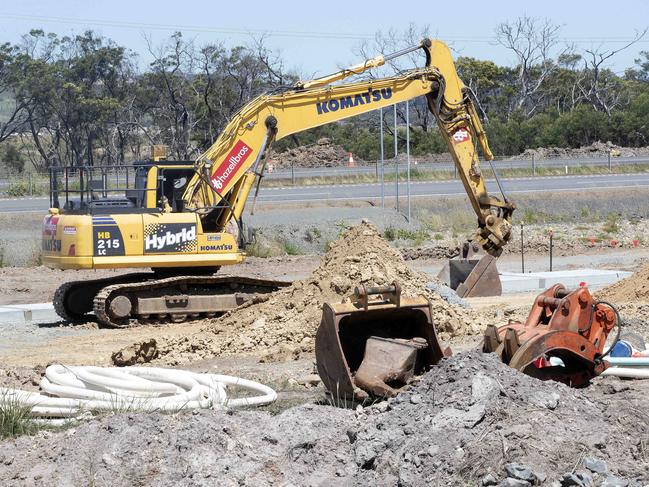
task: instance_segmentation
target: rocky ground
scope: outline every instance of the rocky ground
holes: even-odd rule
[[[174,415],[125,413],[114,415],[56,432],[49,431],[0,443],[0,481],[4,485],[326,485],[488,485],[519,486],[541,485],[562,486],[620,485],[641,486],[649,484],[649,414],[640,399],[649,392],[649,383],[603,379],[580,391],[552,382],[539,382],[501,364],[493,355],[466,351],[442,362],[406,393],[364,408],[348,409],[313,402],[285,410],[277,415],[259,411],[182,413]]]
[[[301,146],[294,148],[290,148],[282,152],[278,153],[272,155],[269,163],[276,169],[284,169],[294,167],[302,168],[305,167],[326,167],[347,166],[349,163],[349,152],[339,145],[335,144],[328,138],[321,138],[315,144],[308,146]],[[366,162],[354,156],[354,164],[362,165]]]

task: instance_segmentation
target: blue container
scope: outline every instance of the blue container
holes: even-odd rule
[[[610,355],[612,357],[631,357],[633,352],[632,345],[625,341],[619,340],[612,349]]]

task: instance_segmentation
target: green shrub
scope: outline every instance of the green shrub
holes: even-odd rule
[[[22,405],[16,396],[5,394],[0,396],[0,439],[11,438],[26,434],[32,434],[38,430],[38,425],[31,420],[31,407]]]
[[[609,234],[613,234],[617,233],[620,229],[618,222],[618,215],[614,213],[610,213],[607,218],[605,222],[602,226],[602,232]]]
[[[283,251],[288,255],[298,255],[302,254],[302,252],[298,245],[291,241],[287,240],[282,240],[281,243]]]
[[[29,192],[29,183],[24,180],[18,180],[10,183],[7,190],[7,195],[14,197],[21,197],[27,195]]]
[[[4,148],[0,148],[0,161],[3,161],[5,166],[11,171],[15,173],[19,174],[23,172],[25,167],[25,158],[18,147],[14,144],[10,143],[7,143]]]
[[[250,256],[263,258],[267,258],[272,256],[272,250],[267,246],[258,240],[255,240],[252,244],[248,245],[245,250],[247,255]]]
[[[384,238],[389,241],[394,241],[397,237],[397,231],[394,227],[390,226],[387,226],[383,232],[383,238]]]

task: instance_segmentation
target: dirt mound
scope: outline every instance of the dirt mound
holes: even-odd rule
[[[537,160],[547,159],[570,158],[581,158],[588,157],[605,158],[610,152],[613,157],[633,157],[649,155],[649,147],[628,148],[615,145],[610,142],[605,143],[598,141],[590,145],[577,148],[549,147],[532,149],[527,149],[521,154],[511,157],[511,159],[532,159],[533,157]]]
[[[111,485],[393,485],[412,486],[435,485],[538,485],[626,485],[638,487],[649,483],[649,458],[646,445],[649,440],[649,418],[646,410],[649,382],[600,378],[590,388],[578,390],[554,382],[540,382],[500,363],[494,355],[472,351],[444,360],[409,391],[390,400],[354,410],[322,405],[306,404],[275,415],[260,411],[203,411],[175,414],[117,414],[58,432],[47,432],[0,443],[0,485],[33,485],[45,477],[51,485],[91,484],[93,479],[111,479]],[[587,480],[580,483],[570,481],[579,478]]]
[[[333,144],[329,138],[323,138],[313,145],[287,149],[286,151],[276,154],[272,158],[275,168],[306,167],[331,167],[344,166],[348,165],[349,159],[349,152],[339,145]],[[361,165],[366,162],[354,156],[354,160],[356,164]]]
[[[610,301],[614,303],[625,303],[639,301],[649,301],[649,263],[643,265],[640,269],[631,276],[608,286],[596,293],[598,298]]]
[[[643,453],[643,440],[648,434],[646,410],[634,408],[632,400],[647,390],[647,384],[639,382],[629,385],[617,379],[607,378],[584,390],[578,390],[553,382],[540,382],[500,363],[495,355],[471,351],[444,361],[425,376],[415,388],[391,401],[386,412],[371,418],[358,432],[354,451],[355,463],[360,466],[355,478],[359,484],[418,485],[424,478],[427,485],[473,485],[489,473],[498,481],[526,470],[526,480],[535,485],[550,485],[570,474],[579,474],[593,478],[597,484],[611,473],[633,480],[631,485],[644,485],[649,479],[649,459]],[[599,477],[584,467],[598,462],[602,472]],[[517,462],[519,468],[506,467],[511,462]],[[566,482],[560,485],[593,485]]]
[[[348,230],[337,240],[331,244],[331,250],[324,255],[321,265],[305,280],[297,281],[290,286],[268,296],[266,301],[238,308],[220,318],[208,321],[198,333],[180,339],[164,340],[158,346],[161,361],[173,365],[187,361],[213,356],[248,353],[267,354],[267,361],[299,356],[301,352],[313,351],[315,332],[320,321],[322,302],[339,302],[351,294],[357,284],[378,285],[389,284],[396,280],[402,285],[403,293],[407,295],[425,294],[431,299],[433,307],[433,319],[442,338],[476,332],[482,329],[482,324],[477,322],[471,311],[449,303],[433,291],[426,289],[426,285],[432,277],[408,267],[400,253],[381,238],[376,227],[365,222]]]

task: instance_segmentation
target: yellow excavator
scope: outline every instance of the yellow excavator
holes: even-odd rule
[[[95,269],[148,268],[150,272],[132,273],[112,278],[65,283],[55,292],[54,303],[58,315],[71,321],[93,311],[101,324],[117,327],[182,320],[219,314],[263,293],[277,289],[287,283],[254,279],[213,276],[220,266],[242,263],[249,238],[242,223],[243,210],[256,183],[258,192],[271,143],[288,135],[424,96],[449,149],[478,220],[478,229],[471,241],[474,250],[483,249],[489,258],[499,255],[511,234],[511,219],[515,206],[504,196],[500,198],[488,194],[478,158],[478,145],[486,161],[494,159],[468,91],[458,76],[448,46],[437,40],[424,39],[419,45],[385,56],[379,56],[333,74],[285,87],[260,96],[244,106],[227,125],[214,144],[193,163],[161,160],[124,167],[76,167],[52,168],[50,180],[50,208],[42,229],[43,263],[58,269]],[[394,76],[349,83],[335,83],[421,48],[426,58],[426,65]],[[495,265],[491,261],[474,273],[474,281],[481,281]]]

